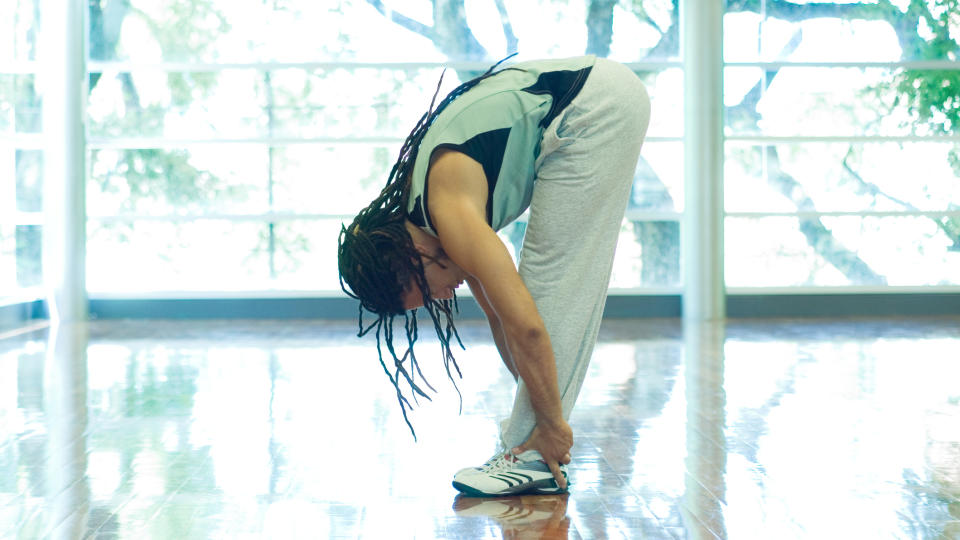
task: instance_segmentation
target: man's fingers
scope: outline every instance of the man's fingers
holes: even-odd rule
[[[560,463],[566,464],[565,465],[570,463],[572,458],[571,459],[571,455],[568,451],[563,457],[560,461]]]
[[[560,489],[566,489],[566,480],[561,471],[557,462],[548,461],[546,462],[554,477]]]

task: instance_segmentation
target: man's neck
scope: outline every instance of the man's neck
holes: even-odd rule
[[[421,229],[410,221],[406,219],[405,225],[415,245],[423,247],[428,253],[434,253],[439,246],[439,240]]]

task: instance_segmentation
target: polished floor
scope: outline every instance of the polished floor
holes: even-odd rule
[[[455,469],[484,462],[495,448],[496,421],[509,407],[513,384],[481,322],[461,323],[466,350],[460,352],[462,406],[441,365],[437,343],[424,337],[418,352],[436,393],[411,416],[419,440],[412,440],[371,340],[355,338],[355,323],[255,321],[231,322],[108,321],[0,334],[0,538],[242,539],[247,538],[423,538],[960,539],[960,318],[930,319],[730,321],[725,325],[684,325],[674,320],[606,321],[572,422],[576,438],[569,496],[480,499],[459,497],[449,483]]]

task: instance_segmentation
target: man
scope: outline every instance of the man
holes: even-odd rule
[[[624,65],[591,57],[523,62],[462,84],[422,118],[405,143],[384,190],[340,235],[338,256],[343,290],[361,302],[361,336],[374,328],[385,337],[394,362],[394,375],[380,359],[397,390],[402,409],[409,405],[399,388],[401,376],[415,393],[424,394],[413,377],[419,372],[411,346],[416,338],[415,308],[426,307],[444,348],[444,362],[457,368],[448,344],[456,334],[450,315],[455,289],[465,281],[487,317],[500,357],[519,383],[512,413],[501,425],[501,448],[486,464],[457,472],[452,485],[464,493],[482,496],[566,491],[566,464],[570,463],[573,432],[567,422],[584,378],[600,324],[619,230],[649,117],[649,100],[641,81]],[[529,209],[530,214],[518,269],[495,232]],[[400,358],[391,345],[393,316],[405,314],[409,350]],[[362,325],[363,308],[379,316],[366,330]]]

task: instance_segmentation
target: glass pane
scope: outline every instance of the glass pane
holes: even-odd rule
[[[241,138],[246,137],[406,137],[429,106],[443,69],[385,69],[357,68],[353,69],[289,69],[266,71],[251,69],[229,69],[217,72],[163,72],[155,70],[94,73],[91,78],[92,86],[88,106],[90,134],[95,137]],[[682,71],[677,68],[655,72],[639,72],[653,98],[655,111],[649,131],[651,136],[682,136]],[[482,71],[446,70],[437,101],[464,81],[479,75]]]
[[[36,77],[31,74],[0,74],[0,134],[27,133],[38,133],[42,130],[41,100],[34,83]]]
[[[682,142],[644,142],[635,176],[630,199],[626,212],[648,211],[655,212],[682,212],[684,205],[684,148]]]
[[[41,260],[42,244],[41,226],[33,225],[12,225],[0,223],[0,298],[16,293],[18,289],[39,286],[42,282]]]
[[[960,210],[960,191],[957,180],[960,175],[960,143],[814,143],[771,145],[767,146],[732,143],[726,144],[725,183],[726,211],[731,212],[856,211],[947,211]],[[922,175],[917,167],[922,163]]]
[[[133,224],[89,222],[88,229],[87,281],[90,291],[106,292],[184,290],[236,290],[265,288],[269,282],[269,269],[266,255],[262,249],[262,242],[267,228],[266,224],[215,220],[204,220],[184,223],[138,222]]]
[[[10,225],[0,222],[0,298],[4,298],[13,294],[17,288],[16,284],[17,280],[15,227]]]
[[[270,249],[270,229],[267,230],[267,236],[261,238],[260,249],[268,264],[273,268],[275,279],[270,286],[281,289],[334,291],[340,291],[339,277],[337,261],[337,239],[340,232],[341,224],[349,225],[349,219],[344,223],[339,220],[327,219],[323,220],[301,220],[282,222],[275,225],[272,239],[274,248]]]
[[[680,287],[680,221],[624,221],[618,241],[610,287],[615,288],[671,287]]]
[[[725,226],[726,285],[732,287],[887,285],[895,286],[960,285],[960,219],[916,217],[840,217],[804,218],[768,217],[764,218],[726,218]]]
[[[42,208],[43,152],[39,150],[26,150],[15,148],[8,144],[0,143],[0,220],[10,222],[15,212],[40,212]]]
[[[16,209],[21,212],[42,212],[43,150],[16,150],[14,160],[16,184]],[[5,165],[0,157],[0,166]]]
[[[190,148],[111,150],[92,150],[89,158],[91,174],[87,192],[88,215],[97,216],[131,213],[164,214],[176,212],[191,213],[202,211],[241,212],[261,212],[267,207],[268,149],[261,145],[198,145]]]
[[[39,16],[39,0],[4,0],[0,5],[0,62],[17,61],[31,61],[36,59],[37,39],[37,31]]]
[[[960,70],[906,70],[838,68],[785,67],[775,71],[768,71],[758,68],[727,68],[724,73],[726,114],[726,134],[731,135],[805,136],[872,135],[960,135],[960,108],[956,102],[960,91]]]
[[[89,40],[92,60],[239,62],[276,61],[324,61],[351,60],[408,62],[457,60],[488,61],[499,59],[522,46],[522,52],[527,58],[572,56],[590,52],[627,61],[678,57],[678,11],[676,2],[657,0],[603,3],[604,7],[589,9],[587,0],[506,0],[499,9],[496,2],[465,2],[463,10],[451,9],[436,21],[432,3],[427,0],[371,2],[365,0],[264,2],[242,1],[233,2],[183,1],[177,3],[133,0],[128,3],[91,2]]]
[[[295,145],[274,149],[273,163],[275,168],[273,197],[275,210],[311,213],[342,214],[355,214],[370,203],[379,194],[385,183],[399,151],[399,143],[394,147],[363,145],[325,146],[319,145]]]
[[[99,292],[129,292],[181,290],[257,290],[280,289],[340,291],[337,266],[336,240],[340,230],[341,220],[325,220],[301,220],[272,223],[229,222],[222,220],[206,220],[184,223],[140,222],[132,224],[111,224],[92,222],[89,226],[88,284],[91,290]]]
[[[179,149],[94,150],[90,159],[92,174],[88,187],[88,212],[92,217],[134,213],[153,215],[206,212],[241,213],[258,213],[271,211],[342,214],[356,212],[373,200],[382,188],[399,149],[360,144],[337,146],[304,144],[271,148],[255,144],[202,144]]]
[[[0,141],[0,223],[9,222],[11,216],[17,209],[17,186],[15,181],[17,168],[17,156],[18,150],[12,147],[8,141]]]
[[[42,228],[37,225],[18,225],[15,229],[14,241],[15,245],[16,267],[16,285],[21,288],[34,287],[42,284]]]
[[[729,2],[724,20],[724,60],[731,62],[766,61],[825,62],[883,62],[915,60],[957,60],[955,43],[960,35],[960,22],[951,10],[952,3],[939,1],[878,3],[872,0],[857,2],[820,2],[802,3],[780,2]],[[913,13],[907,15],[908,6]],[[914,22],[905,24],[912,17]]]
[[[651,101],[651,107],[652,113],[647,133],[647,137],[682,137],[684,125],[683,84],[683,70],[671,68],[652,72],[636,72],[647,88]]]

